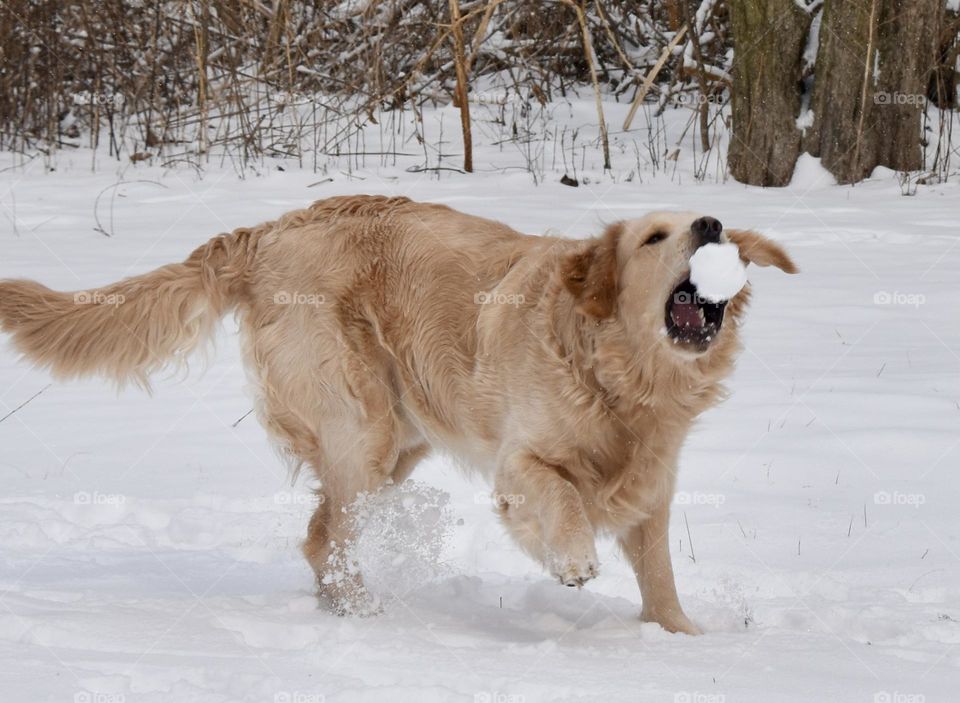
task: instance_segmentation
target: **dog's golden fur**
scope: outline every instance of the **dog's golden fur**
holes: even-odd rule
[[[270,435],[298,462],[314,470],[324,499],[310,522],[304,553],[316,572],[321,594],[342,610],[354,608],[366,598],[360,577],[337,565],[351,534],[347,508],[358,494],[405,478],[431,447],[451,453],[492,478],[502,520],[520,545],[564,583],[578,586],[596,573],[595,533],[614,534],[636,570],[643,600],[643,616],[673,631],[698,632],[678,603],[666,540],[679,450],[694,418],[720,398],[738,348],[738,329],[748,296],[746,288],[727,304],[725,324],[704,352],[685,350],[664,333],[664,302],[689,269],[688,262],[697,245],[691,232],[692,213],[658,213],[610,225],[601,237],[583,241],[522,235],[506,226],[437,205],[377,196],[332,197],[268,223],[213,238],[185,260],[80,296],[55,292],[31,281],[0,281],[0,324],[25,356],[63,378],[92,374],[145,384],[151,372],[187,355],[211,335],[216,321],[231,309],[240,315],[245,362],[257,390],[257,412]],[[746,260],[794,271],[790,258],[774,243],[752,232],[728,231]]]

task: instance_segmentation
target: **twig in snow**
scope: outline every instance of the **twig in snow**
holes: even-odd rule
[[[580,29],[584,58],[589,70],[592,85],[593,85],[600,137],[604,160],[604,170],[611,169],[608,133],[602,103],[600,86],[598,80],[590,34],[587,24],[584,8],[570,0],[560,0],[565,4],[571,7],[576,14]]]
[[[12,410],[5,415],[0,419],[0,423],[1,423],[17,412],[28,404],[50,387],[52,383],[46,386],[39,391],[28,399]]]
[[[431,167],[426,167],[412,166],[405,169],[406,172],[411,173],[433,172],[448,171],[464,174],[464,170],[453,167],[445,167],[441,166]]]
[[[623,130],[628,131],[639,106],[643,101],[661,69],[668,59],[676,45],[681,41],[687,30],[686,24],[674,35],[672,40],[664,47],[658,60],[648,73],[641,86],[634,98],[627,116],[623,124]]]
[[[233,426],[231,427],[236,428],[240,423],[240,422],[248,416],[255,410],[251,409],[231,425]]]
[[[11,205],[11,216],[6,218],[12,223],[13,231],[15,236],[19,237],[20,235],[18,227],[16,212],[16,202],[14,193],[11,188],[10,193]]]
[[[693,544],[686,512],[684,512],[684,520],[688,537],[688,540],[690,547],[691,554],[690,557],[695,564],[696,562],[695,554]]]
[[[704,64],[701,52],[700,31],[694,18],[691,14],[689,3],[683,2],[681,4],[685,17],[686,23],[689,28],[689,42],[692,48],[696,66],[696,78],[699,85],[701,102],[698,109],[700,124],[701,149],[705,152],[710,152],[709,129],[709,113],[708,90],[704,70]]]
[[[464,150],[464,160],[463,170],[469,173],[473,171],[473,160],[472,137],[468,95],[467,59],[463,34],[459,0],[449,0],[452,25],[452,35],[456,80],[456,96],[461,118],[462,138]]]
[[[112,237],[112,233],[107,231],[103,226],[98,215],[98,205],[101,198],[107,191],[115,190],[120,186],[135,183],[149,183],[164,188],[168,187],[156,181],[142,179],[132,181],[119,181],[103,189],[96,197],[94,203],[94,216],[96,224],[95,230],[103,234],[108,237]],[[111,197],[110,221],[112,230],[113,220],[113,200]]]
[[[933,569],[922,574],[915,579],[908,588],[908,592],[911,592],[914,587],[920,580],[929,575],[935,573],[940,572],[945,570],[943,569]]]

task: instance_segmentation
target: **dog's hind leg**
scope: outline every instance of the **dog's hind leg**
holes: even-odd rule
[[[321,502],[310,522],[303,552],[317,575],[318,595],[322,602],[340,614],[368,614],[379,609],[376,600],[367,592],[357,566],[351,558],[350,549],[361,527],[352,509],[360,496],[373,493],[406,479],[428,450],[428,446],[400,419],[387,386],[377,381],[355,389],[357,399],[363,400],[363,412],[355,416],[330,418],[323,425],[324,455],[312,463],[315,474],[321,484],[319,491]]]
[[[309,466],[320,484],[317,492],[320,503],[311,519],[302,551],[315,573],[320,601],[339,613],[366,613],[377,609],[349,555],[358,525],[351,510],[360,495],[376,492],[392,481],[403,481],[427,449],[417,430],[402,417],[398,395],[391,382],[389,358],[379,345],[372,328],[356,318],[339,314],[336,305],[311,306],[270,305],[245,320],[246,356],[258,390],[258,411],[266,430],[301,463]]]
[[[504,523],[519,545],[532,556],[542,562],[561,583],[568,586],[580,586],[596,575],[598,566],[593,529],[589,521],[580,495],[575,486],[561,474],[562,469],[547,463],[527,452],[518,452],[507,458],[497,471],[494,497]]]
[[[386,455],[367,454],[367,462],[359,462],[348,456],[327,466],[315,465],[314,470],[321,482],[321,488],[317,491],[320,502],[309,523],[307,537],[301,549],[317,576],[318,596],[323,604],[340,614],[370,614],[378,609],[377,600],[368,593],[356,565],[350,562],[349,548],[356,536],[357,523],[351,509],[359,496],[375,492],[388,485],[403,482],[429,450],[427,444],[417,444],[410,448],[396,451],[383,442],[388,438],[381,431],[369,430],[349,434],[352,438],[369,437],[371,431],[380,435],[381,451],[386,450]],[[358,455],[365,450],[362,438],[355,450]],[[347,455],[354,452],[348,449]]]
[[[311,339],[297,327],[293,331],[272,329],[269,335],[262,331],[264,326],[251,326],[248,356],[256,385],[258,414],[269,435],[299,464],[308,466],[320,484],[316,491],[319,503],[310,521],[302,551],[316,575],[318,594],[322,604],[341,614],[370,612],[376,608],[347,552],[356,528],[350,509],[361,494],[374,492],[389,481],[402,456],[402,433],[386,387],[372,376],[349,384],[343,374],[325,372],[328,368],[337,369],[347,353],[335,340]],[[314,362],[309,366],[303,365],[306,358]]]
[[[428,451],[427,444],[419,444],[387,456],[387,462],[393,458],[393,469],[386,474],[373,464],[350,466],[350,461],[342,462],[325,470],[317,465],[314,469],[322,484],[318,492],[320,502],[309,523],[307,537],[301,549],[317,576],[318,595],[323,603],[339,614],[369,614],[377,609],[376,600],[367,593],[360,573],[350,561],[348,549],[355,536],[356,523],[349,509],[361,494],[375,492],[386,484],[401,483]]]
[[[307,537],[301,549],[317,576],[318,595],[323,604],[340,614],[368,614],[378,609],[375,599],[367,592],[357,566],[351,558],[350,549],[357,535],[356,516],[352,509],[360,496],[374,493],[390,482],[393,471],[401,456],[391,422],[387,417],[364,428],[357,427],[348,432],[342,426],[326,444],[324,458],[313,463],[314,472],[321,484],[318,493],[320,502],[309,523]]]

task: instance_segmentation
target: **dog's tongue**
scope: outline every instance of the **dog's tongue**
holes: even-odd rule
[[[678,327],[700,328],[704,325],[701,319],[698,306],[693,303],[675,303],[671,309],[671,317],[673,321]]]

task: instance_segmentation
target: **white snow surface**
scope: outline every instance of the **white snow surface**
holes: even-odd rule
[[[362,192],[406,195],[504,221],[523,231],[581,237],[601,232],[605,223],[663,208],[708,213],[728,227],[757,229],[784,245],[802,270],[798,276],[749,267],[753,298],[742,331],[745,347],[729,383],[730,398],[700,418],[683,451],[669,540],[682,603],[706,634],[694,639],[639,622],[640,596],[631,570],[608,539],[600,540],[601,575],[582,590],[560,587],[513,545],[497,522],[487,488],[442,457],[431,458],[395,493],[364,503],[372,522],[356,552],[383,604],[382,615],[342,619],[315,608],[310,570],[298,551],[314,500],[304,479],[293,487],[252,414],[240,363],[235,323],[227,319],[205,372],[157,380],[152,398],[132,388],[118,392],[97,381],[58,382],[22,363],[6,345],[0,353],[0,694],[4,701],[80,703],[398,701],[647,701],[732,703],[742,701],[955,701],[960,655],[960,308],[960,187],[950,182],[903,198],[895,175],[881,173],[853,188],[834,185],[810,167],[785,190],[696,182],[685,171],[630,179],[580,163],[580,188],[565,187],[550,170],[536,187],[524,171],[506,167],[503,146],[476,155],[486,173],[407,173],[402,165],[372,169],[335,167],[320,175],[291,165],[240,180],[229,166],[210,165],[205,173],[112,163],[102,154],[93,174],[88,151],[62,155],[49,172],[39,158],[14,168],[11,156],[0,156],[0,277],[28,277],[65,291],[90,288],[178,260],[216,233],[261,222],[325,196]],[[447,110],[447,152],[457,150],[456,111]],[[111,236],[94,231],[95,201],[98,214]],[[615,149],[615,163],[634,157]]]
[[[690,281],[697,289],[699,295],[713,302],[725,301],[731,299],[743,288],[747,281],[747,272],[746,267],[740,258],[739,250],[736,244],[728,242],[717,244],[709,243],[699,248],[690,259]]]
[[[791,180],[790,187],[808,192],[819,187],[836,184],[836,180],[822,164],[820,159],[804,152],[797,160]]]

